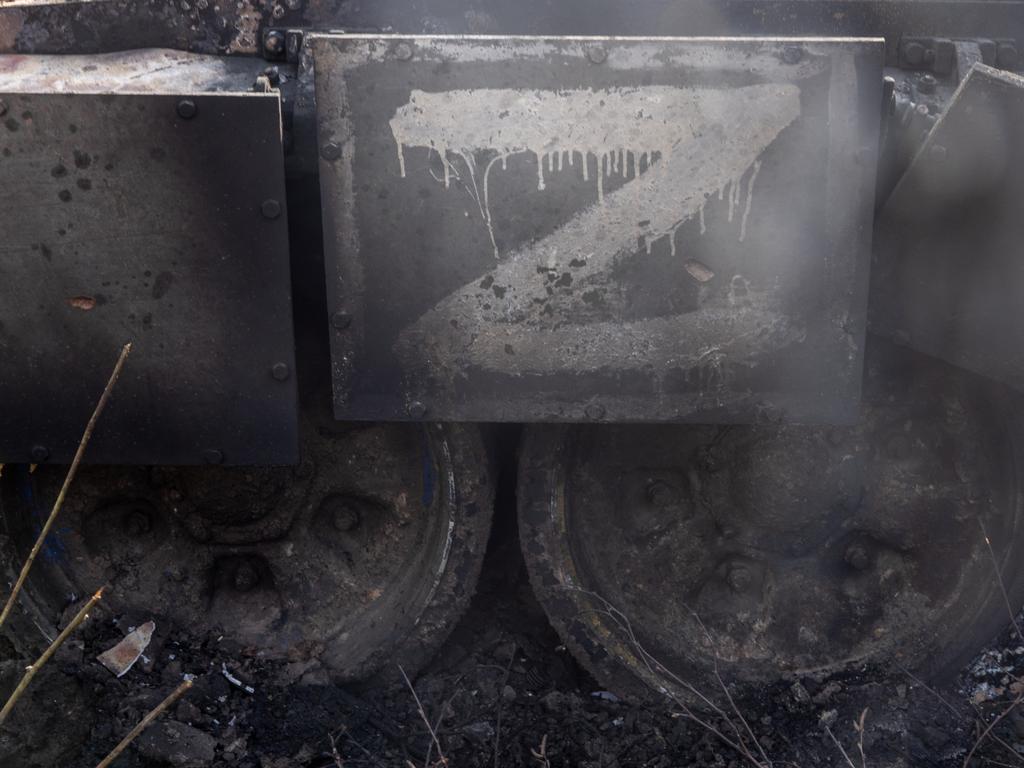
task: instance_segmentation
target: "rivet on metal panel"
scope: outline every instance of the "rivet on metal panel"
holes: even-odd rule
[[[203,451],[202,455],[205,462],[209,464],[214,464],[214,465],[223,463],[224,459],[224,455],[222,451],[218,449],[212,448]]]
[[[321,155],[325,160],[334,161],[340,157],[341,153],[341,148],[337,143],[331,142],[324,145],[321,149]]]
[[[584,408],[585,415],[592,420],[601,420],[606,414],[606,410],[604,406],[598,403],[590,403]]]
[[[422,402],[414,401],[408,405],[407,410],[409,416],[418,419],[424,417],[427,411],[426,407]]]
[[[271,373],[274,379],[278,381],[284,381],[288,379],[290,375],[290,370],[288,365],[282,362],[278,362],[273,365],[271,369]]]
[[[179,117],[186,120],[194,118],[198,112],[196,103],[190,99],[183,99],[178,102],[176,109]]]
[[[266,199],[261,205],[261,212],[264,218],[272,220],[277,218],[281,215],[282,209],[280,202],[275,199]]]
[[[605,47],[600,45],[589,46],[586,50],[586,56],[591,63],[600,64],[604,62],[607,58],[607,51]]]
[[[782,52],[782,59],[784,63],[792,65],[800,62],[803,57],[803,49],[798,46],[786,46]]]
[[[50,453],[46,447],[41,445],[36,445],[31,448],[30,454],[32,461],[38,463],[46,461],[49,457]]]
[[[399,42],[394,49],[394,55],[398,60],[405,61],[411,60],[413,56],[413,49],[412,45],[406,42]]]
[[[286,40],[284,32],[278,29],[269,29],[264,33],[263,42],[264,53],[275,58],[284,54],[286,49]]]
[[[7,115],[8,107],[5,101],[0,100],[0,117]]]
[[[346,312],[340,311],[333,314],[331,322],[333,327],[338,330],[344,330],[350,327],[352,320],[351,315]]]

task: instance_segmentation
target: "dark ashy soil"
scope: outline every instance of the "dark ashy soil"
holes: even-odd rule
[[[737,710],[696,724],[673,702],[642,706],[618,700],[583,671],[563,648],[532,594],[519,551],[511,491],[505,486],[484,571],[472,606],[438,656],[412,680],[424,713],[398,674],[390,681],[350,688],[333,687],[318,668],[267,662],[253,657],[229,635],[198,641],[184,628],[160,624],[143,659],[119,680],[94,660],[132,627],[150,618],[98,612],[37,678],[0,735],[0,764],[5,768],[96,765],[128,730],[190,673],[196,676],[195,687],[117,761],[116,766],[231,766],[241,768],[311,768],[326,766],[544,766],[735,766],[761,764],[811,766],[960,766],[989,724],[1000,718],[975,751],[971,765],[1024,766],[1024,716],[1011,706],[1024,695],[1024,644],[1011,631],[964,670],[960,679],[930,689],[904,674],[790,682],[762,692],[756,699],[737,702]],[[25,663],[9,643],[0,648],[0,697],[11,690]],[[745,733],[750,759],[725,744],[711,729],[736,742],[734,727]],[[436,744],[422,721],[426,716],[437,734]],[[230,682],[224,670],[254,692]],[[863,736],[856,728],[863,714]]]

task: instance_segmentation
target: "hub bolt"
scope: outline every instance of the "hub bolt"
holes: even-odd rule
[[[321,504],[321,513],[324,519],[338,532],[346,533],[355,529],[360,524],[360,516],[358,510],[343,496],[339,494],[333,494],[326,497]]]
[[[259,582],[259,575],[257,571],[251,563],[243,561],[236,568],[233,575],[233,584],[236,590],[240,592],[250,592]]]
[[[859,571],[865,571],[870,565],[871,559],[869,553],[864,545],[860,543],[851,543],[846,549],[844,555],[845,562],[853,568]]]
[[[144,510],[136,508],[130,511],[125,520],[125,526],[128,532],[133,536],[139,537],[149,533],[152,529],[152,520],[150,514]]]
[[[676,501],[676,494],[673,488],[663,481],[657,480],[653,480],[648,484],[646,493],[648,501],[653,505],[657,507],[667,507]]]
[[[753,575],[748,567],[742,564],[734,564],[727,570],[726,580],[730,588],[734,593],[741,594],[749,591],[753,583]]]

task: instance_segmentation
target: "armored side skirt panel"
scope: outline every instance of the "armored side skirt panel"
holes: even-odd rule
[[[839,421],[853,418],[859,397],[874,178],[881,93],[882,41],[849,39],[819,40],[373,37],[317,36],[311,44],[315,67],[336,410],[338,418],[472,420],[753,421],[765,415],[793,421]]]
[[[104,463],[284,463],[296,459],[296,414],[291,306],[278,95],[242,92],[236,65],[203,62],[182,53],[151,52],[71,60],[0,57],[4,73],[0,104],[0,461],[69,461],[123,342],[132,341],[135,348],[87,453],[88,460]]]

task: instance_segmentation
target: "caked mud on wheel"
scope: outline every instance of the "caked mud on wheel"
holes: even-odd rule
[[[521,541],[533,585],[553,624],[580,659],[613,689],[634,693],[662,689],[686,696],[688,684],[712,698],[723,694],[715,673],[744,687],[797,675],[823,675],[866,668],[911,669],[930,676],[953,668],[1009,622],[982,527],[987,531],[1014,606],[1024,599],[1022,513],[1018,492],[1020,473],[1020,407],[995,387],[924,356],[873,339],[869,346],[861,420],[855,427],[776,426],[540,426],[527,429],[520,458],[519,495]]]
[[[206,636],[231,638],[249,653],[296,662],[319,661],[336,680],[348,681],[420,666],[445,638],[472,595],[486,545],[492,513],[493,491],[487,455],[478,429],[454,425],[374,424],[332,424],[305,430],[299,466],[271,468],[85,468],[80,472],[43,557],[36,563],[26,599],[52,621],[71,598],[107,584],[106,608],[142,619],[148,616]],[[48,467],[8,480],[1,517],[22,555],[27,552],[63,478],[64,467]]]

